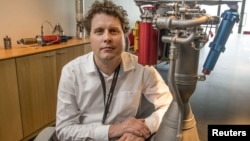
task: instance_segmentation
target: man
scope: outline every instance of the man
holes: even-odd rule
[[[125,40],[129,30],[129,24],[126,11],[121,7],[116,5],[110,1],[99,2],[95,1],[85,17],[84,26],[89,35],[92,52],[77,58],[73,60],[64,66],[59,84],[57,110],[56,129],[57,137],[63,141],[68,140],[106,141],[110,140],[127,141],[143,141],[148,138],[157,131],[163,115],[167,110],[172,98],[168,88],[159,74],[153,66],[143,66],[138,63],[137,56],[124,51],[126,44]],[[152,114],[144,118],[136,116],[140,111],[142,95],[154,105],[155,109]]]

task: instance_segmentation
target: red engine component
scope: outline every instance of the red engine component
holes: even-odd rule
[[[48,45],[55,44],[59,44],[61,41],[61,37],[58,35],[46,35],[44,36],[43,37],[43,42],[46,44],[50,44]]]
[[[153,65],[157,64],[158,56],[158,46],[157,48],[158,42],[158,34],[157,30],[152,27],[152,23],[148,22],[140,22],[139,25],[139,43],[138,56],[138,60],[140,64],[145,65]]]

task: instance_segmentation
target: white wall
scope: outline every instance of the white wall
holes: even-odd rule
[[[40,35],[41,24],[45,21],[49,21],[54,25],[59,22],[64,30],[65,34],[71,36],[75,36],[75,28],[76,24],[75,11],[75,0],[0,0],[0,16],[1,20],[0,25],[0,48],[3,47],[3,39],[7,34],[11,39],[13,45],[18,43],[15,42],[22,38],[32,38],[36,36],[36,35]],[[51,34],[52,30],[51,25],[44,23],[44,34]]]
[[[140,13],[139,9],[136,5],[134,1],[135,0],[110,0],[112,1],[116,4],[123,7],[127,12],[128,14],[130,25],[131,28],[133,28],[136,21],[140,20]],[[91,5],[95,0],[85,0],[84,5],[85,3],[85,10],[87,11]]]
[[[118,5],[120,5],[127,11],[130,22],[130,27],[133,28],[134,28],[135,22],[139,20],[140,20],[140,11],[138,7],[136,5],[134,1],[135,0],[111,0]]]
[[[44,23],[44,34],[50,34],[52,29],[49,24],[43,22],[48,21],[54,25],[59,22],[63,28],[66,35],[75,36],[76,25],[75,10],[75,0],[0,0],[0,16],[1,20],[0,27],[0,48],[4,47],[3,46],[3,39],[7,34],[12,40],[12,45],[16,44],[16,41],[22,38],[31,38],[37,36],[35,35],[40,35],[40,31],[42,23]],[[139,9],[135,4],[134,0],[112,0],[117,4],[122,6],[128,13],[131,28],[133,28],[136,21],[140,19],[140,13]],[[84,5],[86,12],[94,0],[84,0]],[[248,14],[247,20],[244,25],[243,30],[250,30],[250,24],[246,24],[247,22],[249,23],[250,15]],[[212,10],[206,9],[208,11],[212,14],[216,14],[216,9],[212,8]],[[250,2],[247,0],[245,9],[250,9]]]

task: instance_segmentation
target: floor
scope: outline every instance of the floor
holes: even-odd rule
[[[250,35],[232,34],[229,38],[226,47],[226,51],[220,55],[220,57],[213,71],[208,75],[206,80],[202,82],[198,82],[196,90],[192,96],[190,100],[193,112],[196,118],[197,126],[200,138],[201,141],[207,141],[207,125],[212,124],[250,124],[250,89],[249,91],[250,83]],[[200,57],[201,68],[210,48],[208,47],[201,51]]]

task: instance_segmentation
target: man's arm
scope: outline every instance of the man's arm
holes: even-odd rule
[[[146,138],[136,136],[136,135],[130,133],[126,133],[122,135],[118,140],[119,141],[145,141]]]
[[[69,94],[69,91],[66,92],[65,90],[59,88],[59,92],[57,106],[57,111],[56,118],[57,116],[56,123],[56,131],[57,135],[60,140],[83,140],[92,139],[97,140],[108,141],[109,140],[108,135],[109,125],[102,125],[101,123],[83,124],[81,123],[80,118],[81,114],[77,107],[77,105],[75,99],[76,99],[74,95],[73,94]]]
[[[108,135],[109,125],[103,125],[99,122],[94,122],[94,120],[90,123],[86,122],[87,123],[83,123],[85,118],[83,113],[81,112],[87,112],[85,111],[81,111],[77,101],[80,98],[77,98],[79,91],[78,92],[79,88],[78,86],[83,84],[81,83],[80,85],[78,78],[82,76],[80,74],[76,74],[77,71],[67,66],[63,68],[58,88],[57,104],[56,123],[56,131],[57,135],[60,140],[85,140],[90,139],[97,140],[108,141],[109,139]],[[92,115],[88,115],[94,117],[88,117],[88,119],[94,118],[100,118],[102,114],[102,113],[97,112],[99,113]],[[82,99],[81,103],[84,102],[83,104],[88,104],[85,102],[92,102],[86,99],[88,98],[84,96],[80,99]]]
[[[150,128],[151,132],[151,133],[155,133],[157,131],[162,120],[163,115],[164,115],[167,110],[169,106],[172,101],[172,96],[167,85],[158,72],[155,68],[151,66],[146,70],[144,74],[145,82],[145,88],[143,91],[143,93],[145,97],[149,102],[153,104],[155,109],[152,113],[152,114],[145,118],[145,124]]]
[[[134,135],[139,137],[148,138],[150,135],[151,134],[149,129],[146,124],[145,125],[144,119],[138,119],[131,117],[118,124],[116,124],[110,125],[109,132],[109,137],[112,138],[116,137],[120,137],[125,133],[130,133]]]

